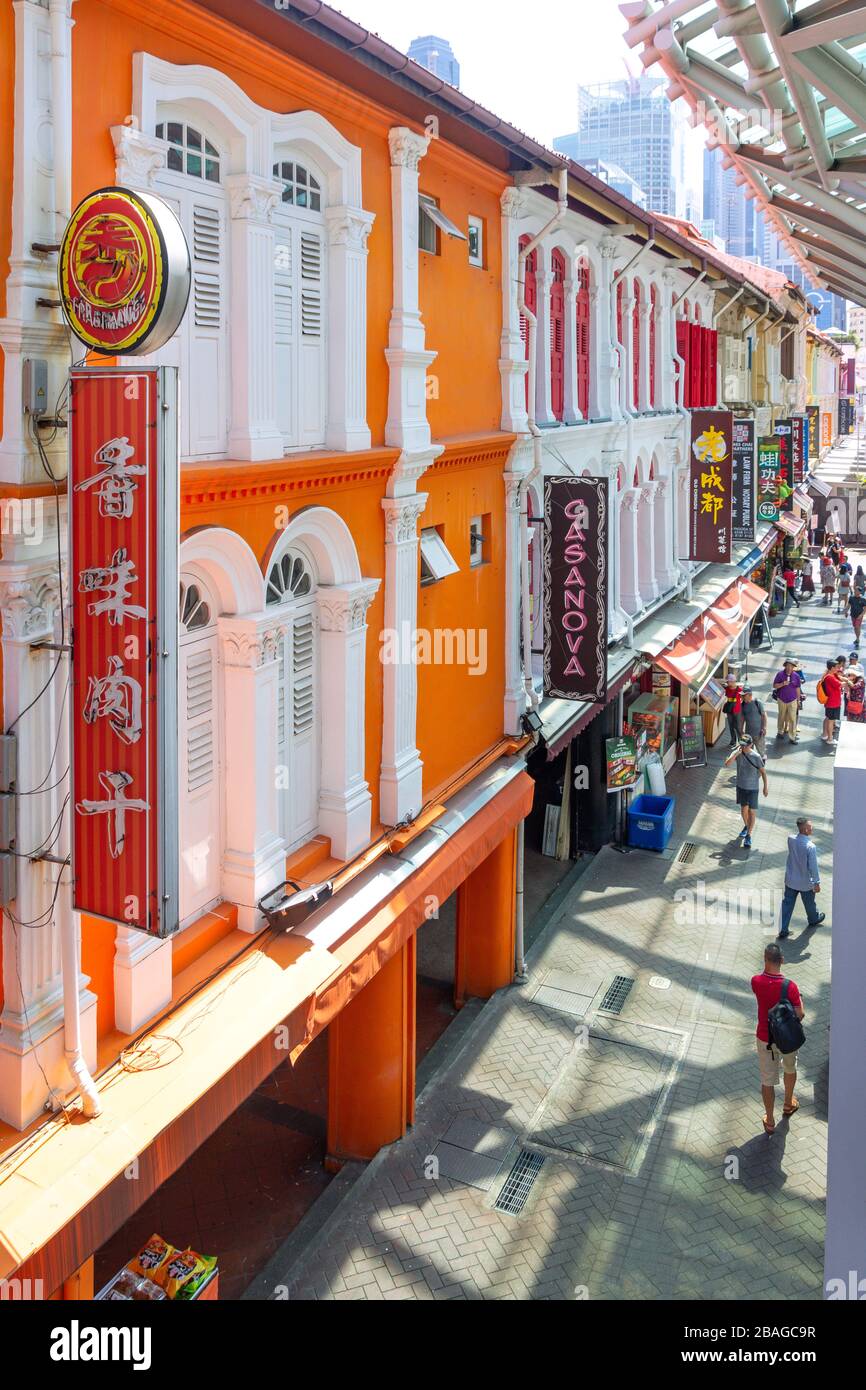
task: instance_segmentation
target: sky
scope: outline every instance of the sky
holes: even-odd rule
[[[624,42],[625,23],[616,0],[498,0],[366,0],[339,0],[337,8],[405,53],[412,38],[432,33],[449,41],[461,66],[461,88],[465,94],[549,147],[555,137],[575,130],[577,123],[577,85],[624,78],[628,72],[642,73],[638,57]]]

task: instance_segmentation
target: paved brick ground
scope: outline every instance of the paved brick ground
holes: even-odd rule
[[[786,960],[805,997],[808,1033],[798,1090],[803,1109],[770,1139],[763,1136],[750,979],[770,938],[791,822],[802,807],[813,815],[824,875],[820,902],[829,910],[833,754],[820,741],[820,708],[811,694],[797,748],[768,738],[770,798],[762,803],[753,852],[739,850],[732,774],[721,766],[728,740],[711,753],[708,769],[674,773],[670,785],[678,798],[674,850],[687,838],[699,846],[689,865],[641,852],[602,851],[532,952],[529,984],[502,992],[483,1009],[457,1058],[421,1095],[414,1131],[371,1163],[298,1263],[281,1270],[278,1257],[268,1270],[272,1296],[299,1299],[678,1299],[819,1298],[822,1283],[830,930],[807,931],[799,908]],[[777,650],[751,657],[751,680],[762,699],[786,647],[801,656],[813,687],[826,656],[850,650],[848,621],[812,604],[776,623]],[[546,1156],[522,1213],[513,1216],[493,1206],[521,1146]],[[596,1013],[603,991],[617,972],[637,981],[619,1019]],[[765,894],[766,916],[713,908],[713,894],[745,889]],[[477,1187],[455,1177],[469,1162],[478,1168]],[[439,1158],[439,1178],[431,1176],[431,1156]]]

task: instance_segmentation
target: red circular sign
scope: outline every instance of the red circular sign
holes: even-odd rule
[[[163,309],[170,276],[170,265],[159,214],[165,206],[154,199],[146,199],[126,189],[105,188],[88,195],[73,212],[64,235],[59,264],[59,284],[65,315],[76,336],[91,349],[109,355],[146,350]]]

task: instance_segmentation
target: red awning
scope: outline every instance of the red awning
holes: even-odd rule
[[[723,594],[662,653],[653,658],[656,665],[670,673],[675,679],[696,689],[702,688],[746,626],[769,597],[763,589],[744,578],[734,582]]]

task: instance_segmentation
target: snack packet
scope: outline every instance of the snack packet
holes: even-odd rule
[[[176,1248],[164,1240],[159,1235],[154,1234],[134,1259],[130,1261],[127,1268],[137,1275],[150,1279],[159,1284],[165,1284],[162,1272],[168,1259],[176,1253]]]
[[[176,1298],[194,1281],[196,1290],[217,1261],[214,1256],[207,1260],[188,1247],[181,1252],[175,1251],[164,1267],[164,1277],[161,1281],[169,1298]]]
[[[198,1272],[194,1273],[192,1277],[180,1290],[177,1296],[179,1300],[192,1300],[217,1265],[217,1256],[207,1257],[198,1256],[199,1266]]]

